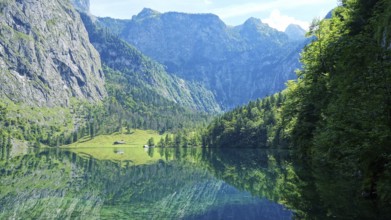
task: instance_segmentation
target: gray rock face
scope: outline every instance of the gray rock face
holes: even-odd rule
[[[77,10],[78,10],[85,13],[89,13],[90,7],[90,1],[88,0],[71,0],[71,2]]]
[[[169,73],[173,73],[186,80],[198,82],[204,85],[213,92],[220,105],[225,109],[231,108],[245,103],[251,100],[275,93],[283,89],[287,80],[296,78],[294,71],[300,67],[299,56],[304,40],[292,42],[286,33],[278,31],[263,23],[259,19],[251,18],[242,25],[234,27],[227,26],[214,14],[189,14],[172,12],[168,13],[159,13],[150,9],[145,9],[130,20],[118,20],[107,18],[99,18],[100,24],[113,31],[121,38],[133,45],[141,51],[166,66]]]
[[[68,106],[71,97],[93,101],[100,100],[107,95],[104,86],[104,79],[99,54],[89,42],[87,33],[79,15],[68,1],[56,0],[51,1],[21,0],[14,1],[8,0],[0,5],[0,94],[0,98],[7,98],[16,102],[22,102],[33,105],[44,106]]]

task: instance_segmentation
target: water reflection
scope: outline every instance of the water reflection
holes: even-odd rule
[[[237,188],[214,174],[220,173],[206,159],[212,156],[200,149],[191,148],[187,149],[156,149],[143,152],[152,158],[160,158],[154,163],[139,164],[135,165],[130,158],[116,161],[110,160],[99,160],[85,153],[81,155],[73,152],[61,150],[47,150],[26,155],[1,162],[0,219],[18,218],[23,219],[60,219],[64,218],[95,219],[291,219],[292,213],[279,204],[263,197],[255,196],[241,188]]]
[[[23,156],[0,161],[0,219],[149,219],[325,219],[386,219],[388,209],[381,209],[358,194],[359,188],[350,180],[341,180],[322,169],[309,169],[294,163],[289,151],[273,151],[249,149],[153,148],[147,150],[141,149],[127,149],[118,157],[118,149],[109,149],[106,156],[94,151],[74,152],[59,149],[34,152]],[[104,157],[109,159],[97,159]]]
[[[375,198],[365,196],[362,186],[363,180],[361,176],[351,170],[347,170],[341,169],[345,164],[333,164],[334,166],[324,166],[320,164],[307,164],[305,160],[299,160],[294,157],[294,152],[284,151],[246,150],[215,149],[206,149],[203,153],[204,157],[209,163],[214,175],[239,189],[245,190],[255,196],[260,197],[264,197],[283,205],[293,211],[293,219],[390,219],[391,213],[391,203],[386,204],[380,202]],[[336,166],[340,166],[340,170],[332,169]]]

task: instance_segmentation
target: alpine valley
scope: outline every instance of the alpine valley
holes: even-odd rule
[[[387,0],[343,0],[322,19],[314,19],[307,32],[298,25],[290,24],[283,33],[256,18],[249,18],[241,25],[229,26],[214,14],[191,14],[179,12],[160,12],[146,7],[129,20],[94,16],[90,11],[93,0],[0,0],[0,219],[381,219],[389,219],[391,208],[391,3]],[[299,5],[316,4],[323,1],[299,1]],[[264,0],[271,4],[285,2]]]
[[[72,143],[82,137],[119,131],[124,127],[156,130],[162,132],[192,127],[207,123],[213,115],[247,102],[282,90],[286,81],[295,78],[295,69],[299,68],[299,53],[308,41],[304,36],[305,32],[297,25],[288,26],[286,33],[280,32],[263,23],[258,19],[250,18],[242,25],[235,27],[226,26],[216,15],[208,14],[161,13],[148,9],[144,9],[130,20],[119,20],[108,18],[97,18],[89,13],[90,2],[81,0],[48,2],[42,1],[16,1],[8,0],[1,3],[0,78],[3,122],[5,140],[9,134],[12,141],[25,140],[31,143],[55,146]]]

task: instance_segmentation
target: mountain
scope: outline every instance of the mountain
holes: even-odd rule
[[[98,30],[92,25],[88,26],[88,32],[80,14],[88,8],[89,1],[64,1],[56,0],[51,2],[43,1],[4,1],[0,3],[0,139],[2,147],[7,142],[7,147],[16,146],[30,146],[39,147],[43,144],[49,146],[58,146],[71,143],[83,137],[122,131],[123,127],[150,129],[162,131],[180,129],[208,122],[211,113],[221,112],[220,108],[211,92],[198,82],[190,82],[168,74],[164,67],[141,53],[126,43],[103,29]],[[23,144],[19,144],[18,140],[24,140]],[[76,4],[78,12],[71,3]]]
[[[180,108],[184,107],[194,111],[215,113],[221,110],[215,99],[214,95],[208,90],[198,83],[186,81],[178,77],[168,74],[163,66],[144,55],[135,48],[117,37],[101,28],[95,24],[92,18],[87,15],[82,14],[83,21],[89,33],[89,37],[91,42],[99,52],[104,65],[116,71],[123,73],[127,79],[126,83],[133,86],[132,90],[136,90],[148,92],[150,97],[154,95],[165,99]],[[149,101],[144,99],[139,101],[147,102]],[[129,91],[130,95],[135,93]],[[120,81],[116,83],[122,84]]]
[[[89,42],[87,33],[79,15],[68,1],[56,0],[52,2],[42,1],[23,1],[23,5],[14,1],[8,1],[0,3],[0,69],[1,73],[0,78],[1,87],[0,92],[0,97],[35,106],[68,106],[72,97],[82,100],[98,101],[107,96],[99,54]]]
[[[79,11],[86,13],[89,13],[90,9],[90,1],[88,0],[71,0],[71,2],[75,8]]]
[[[290,26],[289,24],[285,30],[285,34],[288,35],[289,39],[293,41],[303,41],[305,38],[306,31],[299,26],[300,25],[290,24]]]
[[[231,108],[257,98],[266,96],[282,90],[286,81],[295,78],[294,70],[300,67],[298,60],[300,51],[306,43],[305,39],[298,41],[292,42],[286,33],[277,31],[258,19],[250,18],[244,24],[234,27],[228,26],[215,15],[211,14],[189,14],[173,12],[165,13],[160,13],[151,9],[144,9],[130,20],[121,20],[109,18],[97,18],[100,25],[110,30],[126,41],[133,45],[142,52],[166,66],[167,72],[172,73],[186,80],[200,82],[213,92],[220,105],[225,109]]]
[[[44,106],[69,105],[70,97],[97,101],[107,96],[101,62],[101,56],[104,65],[120,72],[125,73],[134,77],[127,82],[134,86],[137,90],[148,91],[173,103],[192,110],[207,112],[219,112],[220,108],[214,99],[213,94],[198,83],[189,82],[166,73],[164,67],[145,56],[134,48],[118,39],[103,31],[95,33],[90,42],[90,37],[80,16],[74,8],[82,12],[88,12],[90,3],[88,0],[72,0],[73,8],[70,3],[62,1],[56,1],[52,4],[42,2],[6,3],[2,4],[1,31],[1,43],[0,58],[2,71],[8,73],[0,75],[0,80],[4,85],[1,91],[3,97],[7,97],[13,101],[27,103],[33,105]],[[89,25],[90,36],[94,30]]]

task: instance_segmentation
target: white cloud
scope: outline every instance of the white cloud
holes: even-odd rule
[[[272,27],[275,28],[280,31],[284,31],[289,24],[296,24],[300,25],[303,29],[308,30],[309,24],[308,22],[304,21],[297,20],[296,18],[285,15],[282,15],[280,11],[276,9],[272,11],[268,18],[262,19],[263,22],[268,24]]]
[[[214,9],[212,13],[218,14],[222,19],[236,17],[250,14],[260,12],[270,11],[274,9],[292,9],[307,6],[323,4],[331,1],[329,0],[293,0],[295,1],[289,0],[275,0],[271,1],[256,3],[245,3],[235,4],[228,6]]]
[[[263,3],[259,4],[253,3],[246,3],[248,4],[233,5],[225,7],[212,10],[212,12],[218,15],[223,19],[229,18],[236,17],[253,13],[258,12],[266,11],[272,8],[273,3]]]

